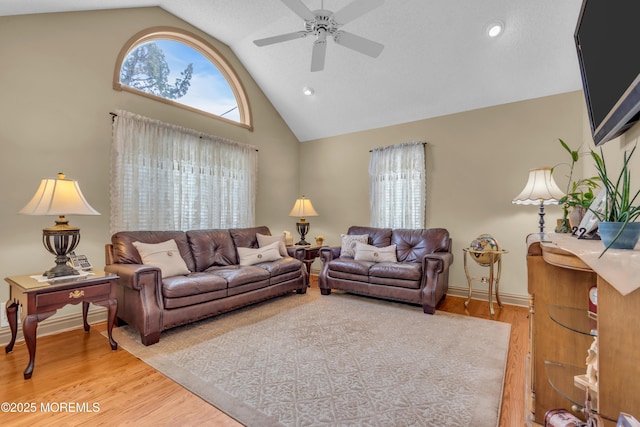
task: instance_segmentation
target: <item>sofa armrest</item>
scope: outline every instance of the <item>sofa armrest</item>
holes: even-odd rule
[[[422,259],[423,276],[421,285],[423,306],[424,312],[431,314],[435,313],[437,303],[447,294],[448,286],[449,268],[453,262],[453,254],[450,252],[438,252],[426,255]]]
[[[116,264],[105,265],[105,271],[119,275],[116,293],[118,301],[118,310],[117,317],[139,330],[142,343],[147,346],[158,342],[163,327],[162,277],[160,268],[138,264]]]
[[[137,264],[110,264],[105,266],[105,271],[119,276],[119,284],[128,288],[139,291],[146,286],[152,286],[155,293],[155,291],[157,280],[161,280],[161,272],[159,268],[153,266]]]
[[[289,256],[304,262],[305,258],[305,251],[303,248],[299,247],[292,246],[286,248]]]
[[[449,269],[449,268],[453,262],[453,254],[450,252],[438,252],[426,255],[425,255],[423,259],[423,272],[428,270],[427,263],[432,262],[436,262],[437,270],[438,273],[442,273]]]
[[[322,262],[325,263],[330,261],[333,259],[338,258],[340,257],[341,247],[322,247],[320,250],[319,256]]]

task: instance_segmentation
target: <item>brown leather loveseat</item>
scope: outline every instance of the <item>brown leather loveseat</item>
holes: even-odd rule
[[[343,237],[343,245],[339,247],[322,248],[320,252],[322,266],[319,276],[319,286],[323,295],[330,295],[332,288],[353,293],[421,305],[425,313],[434,314],[437,305],[446,294],[448,287],[449,268],[453,261],[451,250],[451,239],[447,230],[442,228],[424,229],[391,229],[356,226],[352,226]]]
[[[303,263],[304,251],[289,250],[296,258],[289,256],[283,242],[281,246],[277,243],[279,256],[267,247],[259,248],[258,238],[267,239],[271,233],[265,226],[253,228],[181,231],[132,231],[118,232],[112,236],[111,243],[106,245],[106,271],[118,275],[117,298],[118,303],[117,318],[140,330],[141,342],[147,346],[159,342],[161,331],[294,291],[301,294],[306,292],[308,279]],[[167,273],[167,269],[143,263],[139,243],[146,245],[146,249],[163,245],[174,240],[177,247],[175,251],[166,250],[158,254],[174,262],[179,255],[183,258],[187,270]],[[277,258],[269,261],[262,260]]]

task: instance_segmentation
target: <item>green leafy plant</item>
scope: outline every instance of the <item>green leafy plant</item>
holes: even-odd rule
[[[587,210],[594,200],[594,190],[599,188],[599,182],[600,178],[596,176],[573,181],[574,168],[580,157],[579,150],[572,150],[562,139],[558,139],[561,145],[569,154],[571,158],[570,168],[568,177],[567,188],[565,192],[565,196],[559,200],[559,204],[563,207],[563,218],[567,219],[569,207],[580,206]],[[552,169],[552,173],[557,166]]]
[[[611,242],[605,249],[601,255],[613,244],[622,233],[629,222],[634,222],[640,215],[640,206],[634,206],[635,201],[640,194],[640,189],[632,196],[631,183],[631,172],[629,166],[630,160],[636,150],[636,146],[628,153],[624,151],[624,159],[622,167],[615,181],[609,175],[602,149],[600,149],[600,154],[592,150],[591,155],[594,161],[597,172],[606,192],[606,201],[603,212],[593,211],[600,222],[618,222],[623,224],[619,231]]]

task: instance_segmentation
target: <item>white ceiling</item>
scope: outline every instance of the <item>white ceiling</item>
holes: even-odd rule
[[[345,30],[384,44],[385,48],[380,56],[374,59],[328,41],[325,68],[322,72],[310,72],[311,53],[313,38],[309,37],[264,47],[254,46],[253,40],[304,29],[303,21],[279,0],[1,0],[0,15],[155,6],[159,6],[230,46],[300,141],[305,141],[364,130],[582,89],[573,38],[582,0],[386,0],[384,5],[345,25]],[[486,26],[497,19],[505,23],[505,32],[494,40],[486,37]],[[324,8],[336,12],[352,0],[324,0]],[[322,0],[301,0],[312,10],[320,9]],[[301,89],[306,86],[314,87],[314,96],[304,96]]]

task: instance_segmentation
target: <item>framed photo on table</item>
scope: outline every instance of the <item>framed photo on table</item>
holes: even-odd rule
[[[583,218],[577,230],[578,236],[580,238],[585,238],[585,236],[590,236],[597,230],[598,224],[598,215],[604,215],[606,204],[606,192],[603,188],[598,194],[593,201]]]

